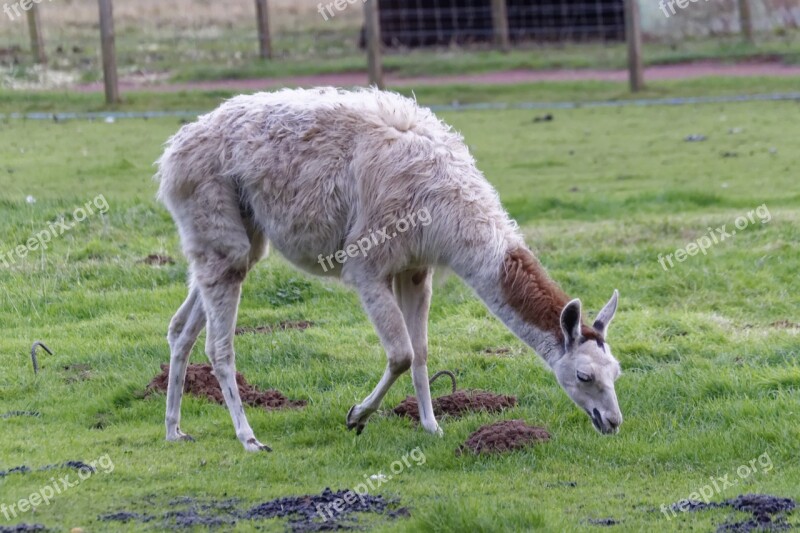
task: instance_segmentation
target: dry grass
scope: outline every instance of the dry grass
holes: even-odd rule
[[[114,9],[117,28],[123,31],[130,29],[175,30],[187,29],[205,31],[220,29],[249,28],[254,25],[255,4],[253,0],[137,0],[115,2]],[[317,2],[307,0],[299,2],[292,0],[270,0],[269,5],[274,31],[288,31],[305,28],[333,29],[344,25],[353,26],[360,25],[362,18],[361,4],[353,4],[327,23],[317,12]],[[51,27],[93,30],[97,23],[97,0],[51,0],[42,4],[42,16],[46,24]],[[4,23],[0,32],[4,32],[8,25]]]

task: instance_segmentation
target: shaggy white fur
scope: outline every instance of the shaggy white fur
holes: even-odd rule
[[[461,137],[429,111],[401,95],[375,90],[346,91],[323,88],[239,96],[184,127],[170,140],[158,164],[159,196],[174,217],[191,267],[189,296],[170,324],[171,359],[166,422],[168,440],[189,438],[179,428],[181,396],[189,353],[204,324],[208,328],[206,350],[218,377],[240,441],[249,450],[269,449],[255,438],[244,413],[235,383],[233,338],[241,285],[246,273],[266,252],[268,241],[295,265],[317,275],[334,275],[356,288],[387,352],[388,365],[377,388],[347,415],[348,427],[361,430],[397,377],[410,367],[419,402],[422,426],[432,433],[442,433],[433,415],[427,374],[427,322],[433,266],[446,264],[474,288],[490,309],[548,362],[571,397],[584,408],[600,431],[614,431],[622,421],[612,383],[620,371],[607,346],[566,335],[572,324],[550,327],[523,310],[507,293],[504,264],[511,250],[529,256],[516,225],[502,208],[497,194],[480,172]],[[397,221],[426,209],[431,224],[416,226],[333,268],[323,268],[318,259],[341,251],[381,228],[392,228]],[[602,393],[574,385],[578,364],[602,382]],[[579,348],[584,357],[563,357]],[[542,298],[532,287],[530,299]],[[554,312],[562,313],[563,301]],[[577,323],[581,326],[579,301]]]

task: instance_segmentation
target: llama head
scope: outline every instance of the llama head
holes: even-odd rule
[[[591,329],[581,325],[581,302],[577,299],[570,301],[564,308],[560,317],[560,321],[565,343],[565,354],[553,364],[553,370],[559,383],[573,401],[588,414],[595,428],[603,434],[617,433],[623,420],[615,391],[615,382],[621,372],[619,363],[612,354],[609,346],[604,340],[610,323],[616,311],[619,293],[615,290],[611,299],[599,313]]]

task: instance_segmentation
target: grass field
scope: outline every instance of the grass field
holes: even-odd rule
[[[123,510],[154,514],[171,510],[170,502],[184,496],[216,501],[237,498],[250,505],[277,497],[352,487],[418,447],[426,456],[380,487],[378,493],[399,498],[411,516],[395,520],[373,518],[369,525],[388,531],[596,530],[589,520],[614,518],[618,531],[713,530],[723,521],[747,518],[722,509],[664,517],[660,505],[680,501],[723,475],[736,482],[711,496],[718,501],[754,491],[799,499],[800,385],[799,344],[800,198],[796,169],[800,168],[798,104],[786,102],[648,108],[580,109],[556,112],[553,122],[534,123],[532,111],[442,113],[465,136],[481,167],[555,279],[594,313],[618,287],[622,303],[608,338],[625,372],[616,386],[625,421],[618,436],[600,437],[532,353],[495,319],[458,279],[444,271],[437,277],[430,324],[430,369],[454,369],[462,387],[518,395],[518,407],[504,413],[440,420],[446,434],[438,439],[387,413],[374,417],[361,437],[344,429],[346,410],[370,391],[386,364],[383,351],[354,294],[341,285],[303,276],[275,254],[253,271],[245,284],[239,326],[273,325],[285,320],[310,320],[311,329],[237,337],[238,367],[252,383],[309,402],[304,409],[271,413],[247,409],[257,435],[276,451],[256,456],[242,451],[225,408],[193,398],[184,399],[182,427],[199,441],[181,444],[164,442],[164,396],[142,398],[142,391],[169,356],[165,336],[168,321],[185,296],[186,267],[170,217],[154,200],[153,166],[164,140],[179,128],[178,119],[126,120],[115,123],[6,121],[0,131],[0,253],[9,253],[54,221],[102,194],[109,204],[107,214],[91,216],[48,245],[0,269],[0,414],[13,410],[40,411],[41,417],[0,419],[0,470],[110,457],[114,472],[100,473],[14,520],[0,515],[0,525],[37,522],[59,530],[80,527],[87,531],[158,529],[159,522],[115,524],[97,522],[98,515]],[[523,452],[491,457],[456,456],[454,450],[481,424],[514,417],[549,428],[553,440]],[[756,218],[734,236],[665,271],[657,259],[708,235],[709,228],[728,227],[763,205],[770,218]],[[0,476],[0,504],[12,505],[69,470]],[[41,356],[42,371],[34,378],[28,352],[33,340],[44,340],[56,354]],[[384,408],[392,407],[413,391],[405,376],[388,395]],[[285,530],[285,520],[239,523],[239,529]],[[139,261],[153,252],[176,258],[176,264],[155,268]],[[201,337],[191,361],[205,362]],[[685,143],[689,134],[706,134],[706,142]],[[747,476],[740,475],[742,465],[756,465]],[[437,383],[433,395],[445,394],[445,385]],[[485,353],[507,348],[502,356]]]

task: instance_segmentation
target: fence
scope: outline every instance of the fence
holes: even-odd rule
[[[363,69],[368,63],[373,82],[381,84],[382,64],[402,55],[431,53],[468,54],[492,49],[515,52],[533,50],[542,55],[556,55],[583,45],[575,55],[599,49],[628,52],[633,90],[641,87],[641,41],[679,47],[692,38],[740,40],[781,40],[792,45],[799,39],[800,0],[276,0],[113,0],[84,0],[0,0],[0,63],[16,77],[24,76],[37,61],[70,82],[106,79],[108,101],[119,99],[115,79],[159,81],[168,79],[197,80],[228,77],[261,77]],[[100,23],[100,11],[108,16]],[[103,57],[101,42],[107,51]]]

